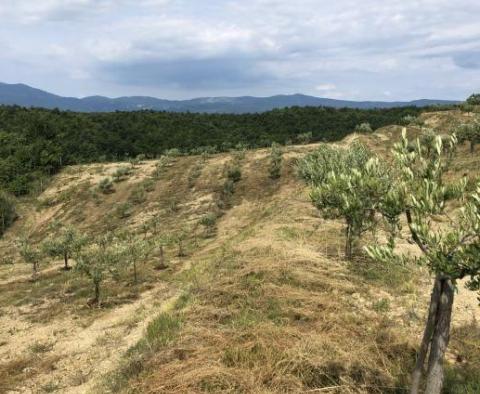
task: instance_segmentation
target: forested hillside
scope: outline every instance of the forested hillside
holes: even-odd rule
[[[16,195],[26,194],[33,189],[42,190],[45,179],[66,165],[91,162],[120,160],[142,154],[154,158],[168,149],[177,148],[186,153],[193,151],[198,152],[207,146],[210,150],[225,151],[238,144],[254,147],[268,146],[273,142],[285,143],[294,142],[305,137],[314,141],[337,141],[353,131],[357,125],[367,122],[375,129],[382,126],[400,123],[406,115],[416,115],[425,110],[416,107],[364,110],[308,107],[304,108],[295,107],[258,114],[203,114],[156,112],[152,111],[101,113],[90,114],[5,106],[0,106],[0,187]]]

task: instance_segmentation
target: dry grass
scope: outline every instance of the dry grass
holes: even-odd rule
[[[95,346],[109,351],[118,358],[115,342],[128,335],[131,347],[119,364],[107,365],[108,378],[97,392],[187,393],[204,392],[264,393],[283,392],[373,393],[401,393],[405,391],[424,317],[429,282],[424,272],[413,266],[380,265],[360,256],[352,263],[343,262],[343,225],[339,222],[322,220],[309,201],[306,188],[295,176],[295,160],[316,146],[286,147],[281,179],[273,181],[268,175],[268,149],[247,152],[240,165],[242,174],[226,207],[219,212],[217,202],[225,177],[224,168],[231,159],[229,154],[214,155],[203,161],[201,157],[172,158],[155,174],[155,161],[147,161],[136,166],[127,178],[115,184],[115,193],[103,196],[93,191],[99,180],[112,174],[125,163],[71,167],[58,175],[35,209],[27,200],[22,207],[23,218],[10,231],[0,247],[9,261],[18,260],[10,241],[27,227],[34,229],[34,239],[39,242],[45,237],[48,224],[55,219],[74,224],[92,236],[108,229],[124,228],[141,235],[142,225],[155,216],[161,217],[162,234],[187,229],[186,257],[177,258],[175,245],[165,248],[169,269],[162,271],[154,270],[157,254],[139,267],[140,285],[132,286],[128,272],[118,281],[110,280],[105,285],[103,309],[86,307],[91,291],[88,281],[74,272],[59,271],[54,265],[45,267],[38,282],[32,285],[28,280],[28,267],[21,265],[0,265],[0,311],[8,320],[31,324],[32,335],[26,358],[14,359],[0,365],[0,381],[8,388],[21,387],[21,376],[46,391],[57,390],[57,383],[48,379],[48,360],[58,356],[53,342],[34,334],[45,325],[70,318],[84,328],[132,304],[133,315],[117,317],[108,330],[92,340]],[[451,364],[447,382],[449,393],[460,393],[462,387],[476,389],[474,377],[479,371],[477,328],[459,326],[453,331]],[[372,134],[346,138],[344,145],[358,137],[374,150],[388,158],[388,151],[399,136],[400,128],[393,126]],[[480,159],[462,146],[453,177],[467,170],[472,177],[478,175]],[[152,295],[141,309],[134,308],[143,295],[155,290],[161,284],[166,294],[184,294],[167,307]],[[92,376],[81,373],[62,382],[63,388],[83,390]],[[212,211],[216,214],[215,231],[207,237],[198,222]],[[429,114],[425,120],[445,128],[455,115]],[[118,215],[118,205],[130,203],[128,216]],[[38,363],[40,357],[46,364],[30,375],[25,373]],[[15,341],[14,329],[8,338]]]

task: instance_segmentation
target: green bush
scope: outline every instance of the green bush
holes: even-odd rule
[[[305,132],[307,133],[302,133],[297,135],[296,137],[296,141],[301,144],[309,144],[312,140],[313,136],[312,132]]]
[[[233,182],[235,183],[241,180],[241,171],[240,167],[235,165],[236,166],[229,167],[227,170],[227,178]]]
[[[272,144],[270,158],[269,175],[271,179],[276,179],[280,178],[281,174],[282,165],[283,159],[283,153],[281,148],[279,144],[275,143]]]
[[[132,191],[128,199],[132,204],[140,204],[146,201],[146,192],[143,186],[139,185]]]
[[[132,205],[129,202],[118,204],[115,210],[115,214],[118,218],[122,219],[125,219],[131,216],[132,212]]]
[[[7,228],[16,220],[17,216],[14,200],[10,196],[5,193],[0,191],[0,238]]]
[[[360,124],[355,127],[355,132],[360,133],[369,133],[373,132],[373,130],[370,124],[371,123],[365,122]]]
[[[132,174],[132,170],[131,168],[126,166],[121,166],[123,167],[116,168],[118,169],[114,172],[113,177],[114,182],[120,182],[125,180]]]
[[[109,194],[114,193],[115,190],[114,189],[113,184],[110,178],[105,178],[101,180],[98,185],[98,189],[104,194]]]
[[[171,148],[173,149],[169,149],[164,152],[164,155],[170,157],[177,157],[182,155],[182,153],[179,149],[175,148]]]

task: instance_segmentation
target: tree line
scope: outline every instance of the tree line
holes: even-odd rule
[[[13,106],[0,106],[0,188],[15,195],[24,195],[34,190],[41,191],[50,176],[66,165],[94,162],[117,161],[144,155],[148,158],[154,158],[171,149],[177,149],[182,153],[200,154],[204,151],[226,151],[238,145],[254,148],[270,146],[274,142],[282,144],[310,141],[333,141],[341,139],[353,131],[357,125],[368,123],[373,129],[392,124],[398,124],[407,116],[415,116],[427,109],[414,107],[364,110],[358,109],[338,109],[319,107],[296,107],[255,114],[218,114],[174,113],[149,111],[102,113],[80,113]]]

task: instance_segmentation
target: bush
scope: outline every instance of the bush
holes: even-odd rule
[[[401,123],[406,126],[411,125],[415,125],[420,126],[424,124],[424,123],[422,120],[415,116],[411,115],[405,115],[407,116],[403,117]]]
[[[296,139],[298,143],[303,144],[309,144],[312,140],[313,137],[312,132],[305,132],[307,133],[302,133],[297,135]]]
[[[227,178],[233,182],[235,183],[241,180],[241,171],[240,167],[235,165],[236,166],[229,167],[227,170]]]
[[[371,123],[366,122],[360,124],[355,127],[355,132],[360,133],[369,133],[373,132],[373,130],[370,124]]]
[[[279,144],[273,143],[272,146],[271,150],[270,159],[269,174],[271,179],[276,179],[280,178],[281,174],[282,164],[283,159],[282,155],[283,153],[281,148]]]
[[[135,204],[140,204],[146,201],[146,192],[143,186],[139,185],[134,189],[130,195],[128,200],[132,203]]]
[[[180,150],[176,148],[171,148],[173,149],[166,150],[164,153],[165,156],[172,157],[177,157],[182,155],[181,151]]]
[[[118,169],[114,172],[113,177],[114,182],[120,182],[125,180],[132,174],[132,170],[131,168],[126,166],[121,166],[123,167],[116,168]]]
[[[147,192],[153,192],[155,189],[156,184],[154,179],[150,178],[143,180],[142,185],[143,189]]]
[[[0,238],[7,228],[16,220],[17,216],[14,200],[10,196],[3,192],[0,192]]]
[[[214,235],[216,230],[216,224],[218,217],[218,215],[213,212],[210,212],[205,215],[201,218],[199,222],[205,229],[205,235],[208,237]]]
[[[117,206],[115,210],[115,215],[119,218],[121,219],[125,219],[131,216],[132,213],[131,208],[132,210],[132,206],[130,203],[126,202],[127,203],[122,203],[118,205]]]
[[[114,193],[115,190],[114,189],[113,184],[110,178],[103,178],[98,185],[98,189],[104,194],[109,194]]]

